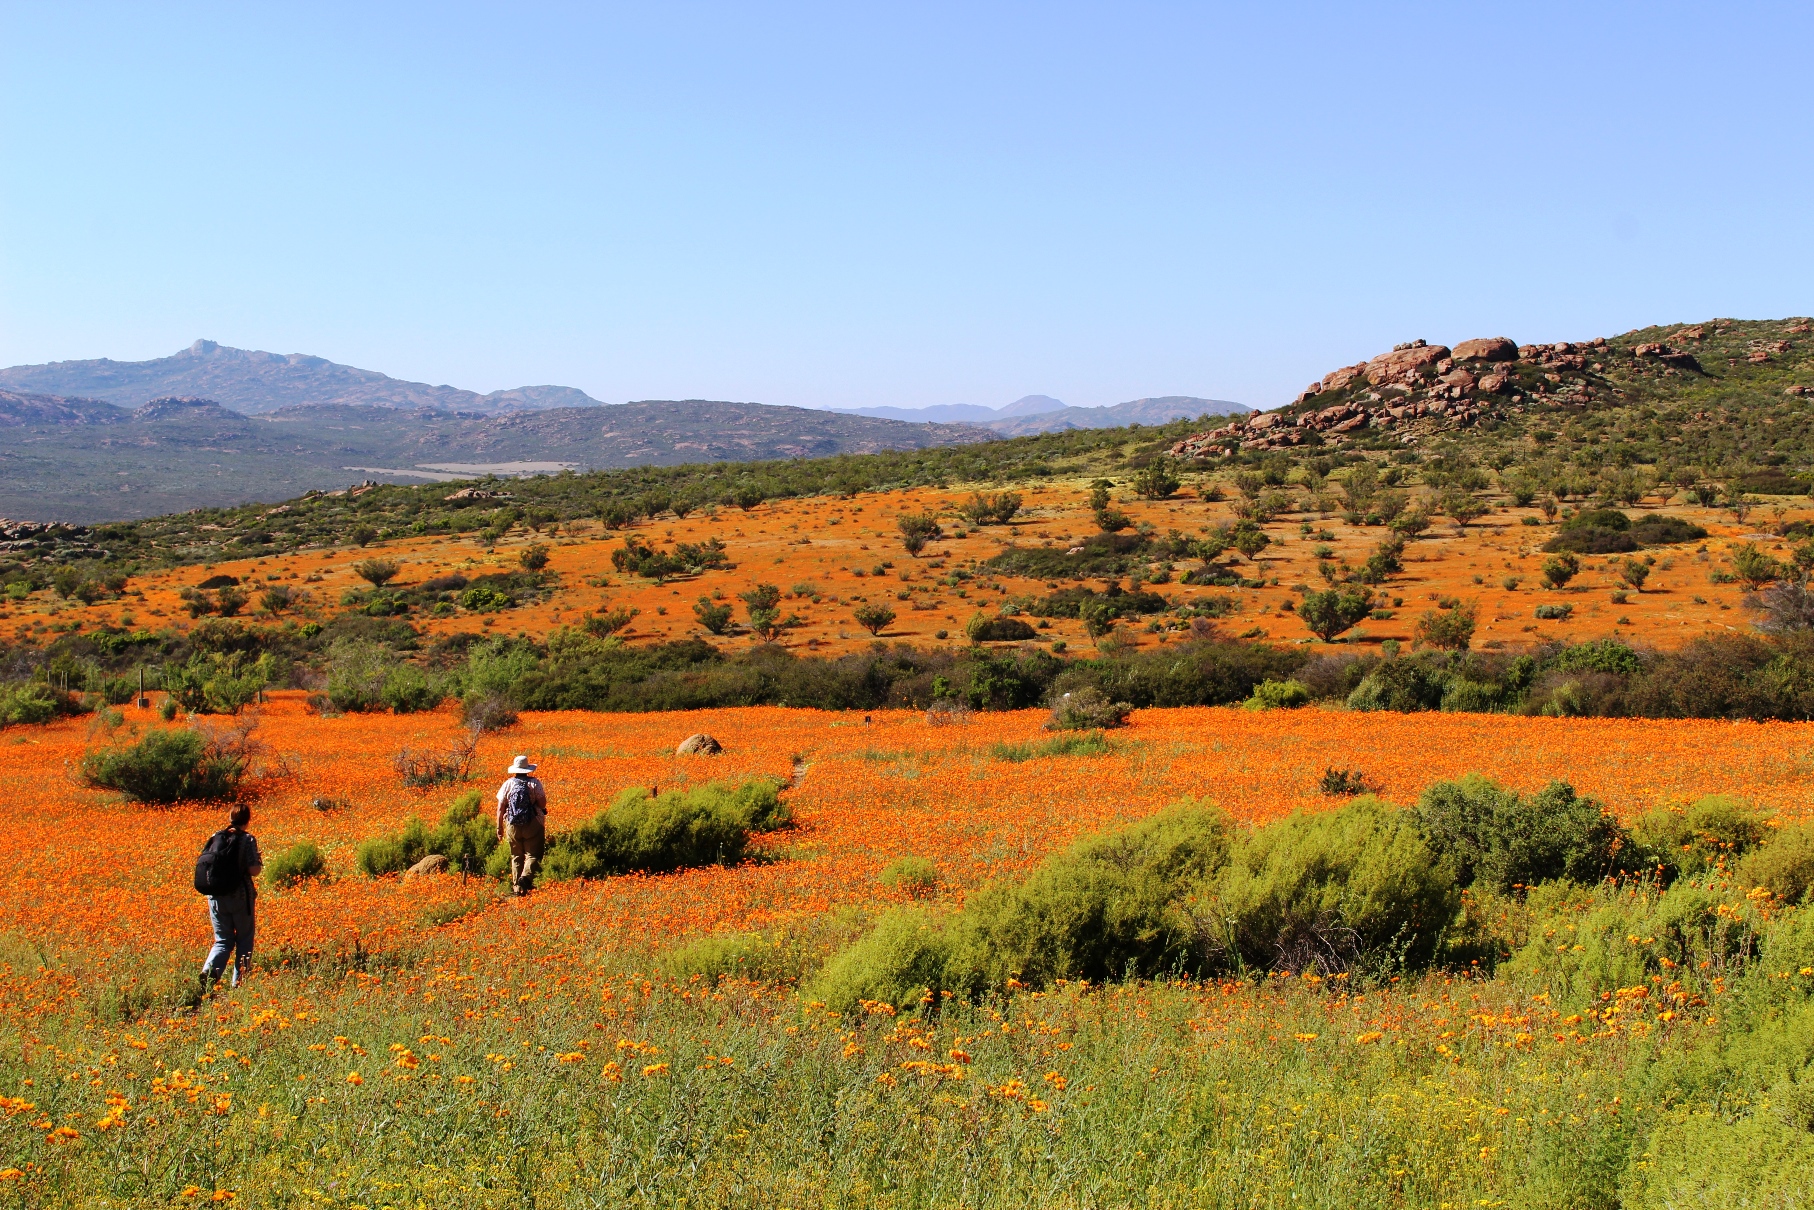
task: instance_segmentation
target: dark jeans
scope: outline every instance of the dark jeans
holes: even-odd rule
[[[249,964],[255,940],[255,909],[253,901],[243,891],[226,896],[208,898],[209,912],[215,940],[205,961],[202,973],[204,982],[211,982],[219,978],[226,966],[230,955],[234,958],[231,985],[237,986],[242,970]]]

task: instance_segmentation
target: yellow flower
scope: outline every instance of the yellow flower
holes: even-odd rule
[[[363,1084],[363,1077],[358,1071],[348,1072],[345,1080],[348,1084],[357,1086]]]
[[[658,1076],[667,1074],[669,1070],[669,1064],[663,1062],[644,1066],[641,1073],[646,1077]]]

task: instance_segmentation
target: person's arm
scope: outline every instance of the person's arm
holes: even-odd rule
[[[538,778],[534,783],[536,807],[541,818],[545,821],[547,814],[547,797],[545,788]]]
[[[509,784],[508,780],[500,786],[496,796],[494,814],[494,820],[498,837],[502,839],[505,831],[504,810],[506,793]]]
[[[255,838],[249,835],[246,837],[250,850],[245,869],[248,878],[256,878],[262,871],[262,856]]]

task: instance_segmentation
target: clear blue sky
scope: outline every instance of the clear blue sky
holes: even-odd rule
[[[0,363],[163,356],[201,337],[484,390],[541,382],[579,386],[602,399],[705,397],[812,406],[1005,402],[1034,391],[1086,406],[1173,392],[1277,405],[1315,376],[1410,338],[1580,339],[1655,322],[1814,312],[1814,139],[1807,113],[1814,5],[988,5],[121,4],[0,3]]]

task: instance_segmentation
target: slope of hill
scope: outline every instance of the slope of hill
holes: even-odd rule
[[[1364,362],[1334,370],[1309,386],[1288,406],[1185,439],[1172,450],[1179,457],[1204,458],[1246,452],[1338,447],[1387,451],[1446,442],[1490,452],[1504,463],[1541,455],[1597,470],[1609,460],[1623,470],[1642,463],[1661,471],[1695,469],[1705,476],[1743,477],[1791,462],[1804,471],[1814,462],[1814,441],[1808,433],[1808,400],[1814,393],[1814,324],[1804,318],[1766,321],[1718,320],[1645,329],[1579,342],[1520,345],[1505,337],[1470,339],[1451,348],[1414,340]]]
[[[257,415],[288,406],[335,403],[403,408],[423,407],[491,415],[553,408],[603,406],[580,390],[557,386],[527,386],[483,395],[458,388],[410,382],[309,355],[284,355],[228,347],[199,339],[188,348],[167,357],[138,362],[118,362],[107,359],[59,362],[0,369],[0,388],[21,392],[98,399],[131,408],[157,397],[182,396],[211,398],[242,414]]]
[[[839,410],[850,414],[923,421],[951,421],[981,425],[1007,437],[1077,428],[1107,428],[1135,424],[1160,424],[1180,419],[1243,414],[1251,409],[1235,402],[1184,396],[1149,397],[1110,406],[1085,408],[1069,406],[1049,396],[1031,395],[996,410],[976,405],[941,405],[917,409],[878,407]]]

